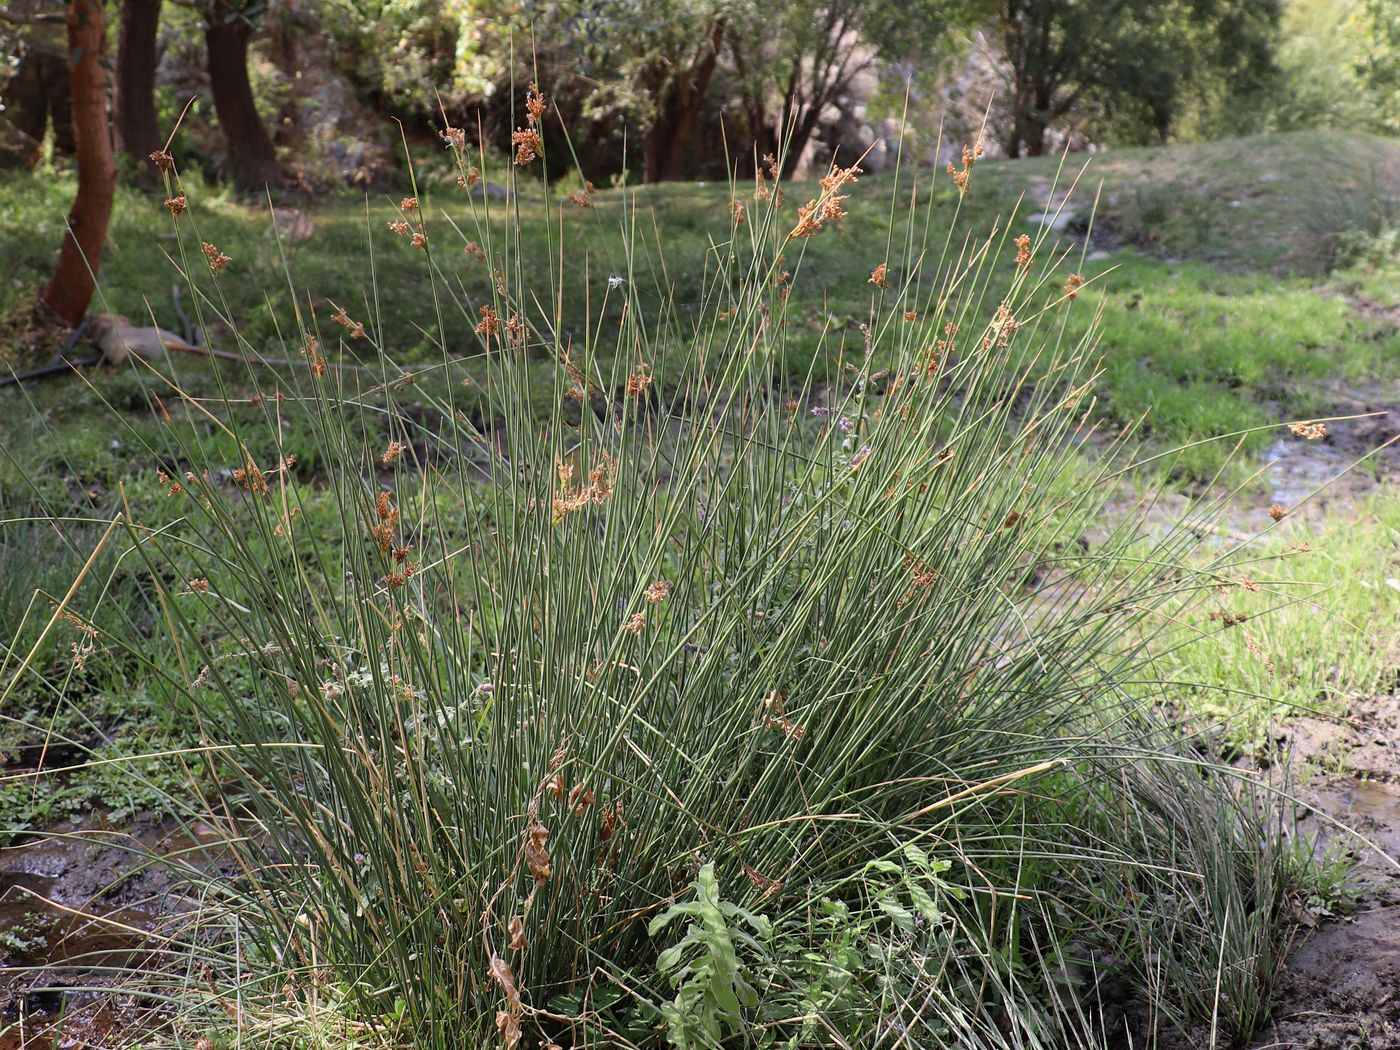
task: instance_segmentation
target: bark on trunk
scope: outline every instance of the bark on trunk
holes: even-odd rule
[[[247,52],[253,26],[223,1],[210,6],[206,22],[206,40],[210,79],[217,118],[226,140],[231,181],[241,191],[254,191],[283,185],[274,145],[257,112],[247,70]]]
[[[1035,157],[1042,156],[1045,152],[1047,126],[1042,120],[1028,115],[1024,121],[1021,136],[1027,157]]]
[[[134,171],[147,178],[153,178],[156,170],[149,162],[150,153],[162,147],[154,95],[157,58],[157,37],[161,0],[125,0],[121,13],[117,58],[113,121],[117,147],[132,158]]]
[[[722,19],[713,25],[704,49],[692,66],[684,72],[679,83],[671,87],[657,105],[657,113],[644,139],[644,177],[647,182],[658,182],[675,178],[680,172],[686,149],[704,103],[717,63],[725,27]]]
[[[783,178],[788,179],[795,177],[802,162],[803,156],[815,132],[821,109],[817,106],[809,106],[808,111],[793,129],[788,141],[783,166]],[[844,160],[854,163],[856,157],[848,156]]]
[[[102,64],[105,36],[104,0],[70,0],[67,6],[67,29],[73,121],[78,177],[77,191],[54,275],[39,297],[40,308],[75,326],[85,315],[92,297],[113,204],[115,185],[115,167],[109,131]]]

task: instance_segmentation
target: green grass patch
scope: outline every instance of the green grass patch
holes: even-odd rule
[[[1269,751],[1272,728],[1296,713],[1344,717],[1353,698],[1375,695],[1388,687],[1400,641],[1400,498],[1385,494],[1363,502],[1346,514],[1319,520],[1289,518],[1245,549],[1237,566],[1221,580],[1216,597],[1180,619],[1171,638],[1182,647],[1166,659],[1174,702],[1180,703],[1194,721],[1220,724],[1237,747]]]
[[[1268,274],[1319,267],[1295,261],[1284,247],[1319,244],[1363,227],[1392,189],[1393,144],[1364,137],[1309,133],[1155,150],[1128,150],[1093,156],[1072,204],[1086,226],[1097,180],[1103,180],[1098,227],[1129,231],[1135,245],[1089,263],[1073,252],[1067,265],[1095,281],[1080,295],[1103,312],[1101,405],[1110,428],[1145,419],[1145,431],[1159,447],[1180,446],[1263,422],[1322,414],[1329,406],[1321,381],[1393,376],[1400,349],[1394,321],[1340,297],[1336,282]],[[701,302],[725,308],[704,286],[714,254],[732,249],[712,232],[730,226],[730,186],[681,184],[598,193],[590,210],[544,198],[542,188],[524,181],[517,199],[466,201],[464,192],[443,181],[423,200],[437,275],[455,293],[448,311],[438,311],[424,282],[423,255],[386,228],[398,216],[398,195],[334,196],[278,208],[280,219],[199,182],[187,185],[195,234],[233,257],[215,297],[206,272],[194,268],[200,292],[239,326],[236,341],[223,321],[210,319],[208,337],[219,347],[272,357],[296,356],[299,342],[278,322],[294,302],[324,322],[338,305],[367,325],[379,349],[350,340],[347,359],[372,368],[422,368],[446,355],[463,362],[458,371],[425,373],[419,381],[439,385],[482,376],[474,327],[499,270],[510,280],[547,276],[565,317],[607,304],[598,316],[615,322],[623,296],[607,297],[606,277],[626,279],[649,326],[695,325]],[[892,177],[866,177],[854,188],[850,219],[815,240],[789,245],[787,267],[800,260],[807,279],[794,290],[779,352],[788,375],[831,375],[862,346],[880,296],[867,275],[885,262],[906,310],[925,310],[937,291],[924,274],[946,241],[959,251],[970,231],[1010,222],[1010,233],[1033,233],[1058,160],[979,163],[973,193],[960,210],[946,174],[917,173],[918,213],[906,209],[909,179],[892,205]],[[103,302],[115,312],[182,331],[169,289],[183,279],[169,260],[176,243],[158,194],[123,188],[103,269]],[[7,276],[0,288],[0,309],[19,310],[49,269],[73,186],[69,175],[6,176],[0,186],[10,206],[0,224]],[[70,459],[94,469],[123,459],[103,447],[84,413],[95,402],[63,378],[33,393],[35,410],[84,434]],[[1186,480],[1209,478],[1224,461],[1228,447],[1203,444],[1176,462]],[[1357,270],[1343,286],[1385,303],[1387,280],[1373,270]],[[0,436],[11,449],[30,446],[33,424],[8,412]],[[1293,171],[1309,157],[1327,166],[1334,184],[1323,194]],[[467,241],[511,246],[492,267],[463,252]],[[780,221],[790,223],[813,186],[793,183]],[[193,391],[213,394],[219,385],[195,366],[181,366]],[[489,410],[479,390],[466,390],[454,400],[463,411],[479,415]],[[247,394],[275,379],[224,370]],[[1201,207],[1214,216],[1201,233],[1177,228]],[[552,361],[533,363],[531,385],[543,392]],[[145,397],[115,385],[108,396],[144,407]],[[1307,237],[1288,226],[1296,217],[1328,231]],[[1161,220],[1141,199],[1144,185],[1160,200]],[[593,350],[606,369],[619,348],[600,345]],[[262,279],[287,264],[287,286]],[[1372,205],[1346,206],[1349,185]],[[1246,441],[1247,451],[1260,451],[1269,438],[1261,434]],[[560,331],[561,342],[587,340],[588,332]],[[756,216],[760,206],[742,186],[739,197]],[[536,415],[547,417],[550,406],[535,397]],[[1003,295],[996,278],[985,294]],[[1084,332],[1088,310],[1073,321]]]
[[[190,269],[189,307],[223,344],[296,362],[276,369],[179,360],[168,378],[135,365],[65,406],[55,387],[15,396],[32,447],[5,454],[5,530],[17,565],[45,527],[60,541],[38,597],[21,584],[5,600],[19,618],[0,677],[32,722],[130,680],[201,742],[166,802],[220,837],[221,870],[187,869],[200,905],[161,945],[180,968],[140,977],[180,998],[196,1027],[235,1008],[246,1038],[308,1043],[316,1009],[341,1043],[456,1049],[464,1045],[799,1046],[828,1039],[859,1046],[1099,1047],[1116,1008],[1088,984],[1065,996],[1062,975],[1106,963],[1152,1024],[1244,1042],[1263,1021],[1309,867],[1284,805],[1208,763],[1183,762],[1182,740],[1160,717],[1152,644],[1231,568],[1181,528],[1151,540],[1143,523],[1120,516],[1093,547],[1080,540],[1120,491],[1122,441],[1084,458],[1077,448],[1099,421],[1102,297],[1113,284],[1183,272],[1135,255],[1070,301],[1049,234],[1015,251],[1019,225],[967,238],[1012,200],[991,181],[960,211],[946,182],[913,206],[889,178],[862,180],[848,216],[808,242],[787,235],[810,186],[791,186],[783,209],[751,206],[737,225],[724,187],[664,187],[575,211],[548,198],[482,213],[464,234],[488,249],[489,267],[458,249],[430,199],[427,253],[346,206],[339,266],[315,257],[316,297],[253,288],[284,257],[292,290],[308,279],[272,239],[218,239],[211,224],[246,220],[238,205],[194,202],[169,253]],[[1189,269],[1178,297],[1145,295],[1108,330],[1126,340],[1143,310],[1203,329],[1210,282],[1249,279]],[[87,575],[49,630],[64,570]],[[203,263],[201,239],[236,257],[217,277]],[[366,326],[365,339],[343,339],[329,303]],[[114,515],[109,547],[90,555]]]

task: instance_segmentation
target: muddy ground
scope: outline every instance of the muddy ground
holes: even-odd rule
[[[207,871],[212,867],[198,837],[171,824],[146,818],[112,828],[96,817],[67,823],[0,851],[0,1050],[70,1050],[124,1046],[136,1036],[165,1027],[173,1011],[157,999],[114,992],[125,983],[125,973],[156,965],[163,940],[174,932],[187,908],[186,879],[176,872],[186,866],[182,858]]]
[[[1299,797],[1317,810],[1304,821],[1326,841],[1340,842],[1356,856],[1354,909],[1347,915],[1326,919],[1306,934],[1291,959],[1275,1003],[1272,1022],[1253,1044],[1254,1050],[1304,1048],[1311,1050],[1397,1050],[1400,1046],[1400,696],[1390,695],[1353,703],[1346,722],[1304,718],[1287,727],[1288,744],[1310,759],[1311,778],[1299,790]]]
[[[120,1047],[136,1034],[166,1027],[173,1011],[154,1000],[102,991],[121,979],[103,968],[141,966],[153,943],[180,917],[181,879],[143,857],[199,850],[199,836],[150,820],[113,830],[89,819],[0,851],[0,1030],[0,1050]],[[1283,727],[1277,742],[1294,752],[1295,795],[1312,810],[1302,820],[1301,831],[1318,835],[1322,848],[1334,843],[1354,856],[1353,899],[1335,914],[1318,916],[1302,929],[1274,1002],[1271,1020],[1249,1045],[1249,1050],[1400,1050],[1400,694],[1357,700],[1344,720],[1302,718]],[[1164,1038],[1159,1050],[1203,1050],[1209,1043]],[[61,970],[38,976],[28,968],[48,962]],[[1147,1045],[1128,1038],[1123,1050]]]

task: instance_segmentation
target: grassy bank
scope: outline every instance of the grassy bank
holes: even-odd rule
[[[1344,234],[1383,226],[1400,190],[1395,145],[1376,138],[1309,133],[1158,150],[1124,150],[1091,158],[1069,205],[1076,217],[1046,243],[1068,252],[1067,267],[1090,281],[1080,295],[1091,306],[1073,321],[1079,335],[1101,307],[1102,409],[1109,427],[1145,420],[1144,432],[1162,447],[1187,444],[1263,421],[1321,415],[1332,406],[1321,381],[1383,380],[1394,374],[1400,350],[1394,322],[1364,305],[1385,299],[1385,272],[1364,264],[1339,277],[1324,275]],[[206,337],[224,348],[283,358],[295,349],[277,322],[294,300],[324,320],[340,306],[365,324],[389,361],[410,370],[449,355],[463,362],[451,381],[481,374],[474,364],[476,305],[490,299],[493,269],[463,250],[467,243],[514,245],[503,265],[554,280],[565,317],[605,303],[618,278],[628,281],[651,327],[676,330],[694,324],[712,254],[729,249],[715,231],[731,227],[730,186],[686,184],[597,193],[588,210],[545,198],[525,182],[517,199],[479,198],[474,205],[448,180],[422,195],[434,264],[446,286],[463,292],[455,307],[440,317],[423,289],[420,253],[386,227],[399,218],[398,192],[287,203],[272,213],[196,183],[188,188],[197,235],[232,256],[218,303],[238,319],[240,345],[217,320]],[[866,275],[901,256],[925,274],[945,248],[960,251],[969,232],[1002,224],[1010,236],[1039,230],[1060,162],[979,162],[972,195],[961,203],[946,173],[867,176],[851,188],[850,221],[790,251],[810,279],[794,290],[779,355],[787,376],[832,376],[865,346],[863,332],[882,298]],[[173,234],[158,195],[122,189],[104,269],[104,303],[115,312],[182,332],[193,309],[186,289],[183,319],[171,298]],[[9,176],[1,187],[11,205],[0,225],[7,270],[0,307],[18,310],[45,273],[73,187],[67,175]],[[38,411],[76,415],[84,398],[65,381],[35,394]],[[1180,476],[1207,479],[1224,460],[1222,447],[1205,445],[1175,464]],[[901,309],[924,310],[936,290],[926,280],[894,268],[888,280],[906,289]],[[379,368],[383,358],[352,341],[348,358]],[[786,222],[813,187],[787,186]],[[1073,238],[1088,231],[1096,193],[1100,207],[1089,249]],[[481,412],[485,402],[469,391],[458,400],[463,410]],[[905,194],[935,206],[911,220]],[[550,361],[536,361],[535,385],[545,390]],[[1062,190],[1079,174],[1074,157],[1059,176]],[[287,285],[261,279],[285,264],[291,277]],[[1262,433],[1246,439],[1246,452],[1259,452],[1270,439]],[[615,294],[600,316],[615,320],[623,298]],[[23,447],[27,434],[6,433],[7,443]],[[587,332],[566,331],[562,339],[584,341]],[[1306,173],[1326,168],[1325,187]]]

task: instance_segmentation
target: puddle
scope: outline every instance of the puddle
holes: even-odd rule
[[[99,993],[53,989],[31,992],[0,1009],[0,1050],[99,1050],[130,1046],[144,1032],[152,1032],[159,1028],[161,1019],[152,1011],[117,1004],[111,997]]]
[[[57,879],[26,873],[0,873],[0,961],[6,969],[37,966],[128,967],[140,965],[151,939],[147,935],[155,928],[157,917],[144,909],[127,907],[83,913],[81,909],[68,909],[52,901]]]
[[[68,825],[60,832],[0,850],[0,1050],[60,1050],[124,1046],[167,1021],[163,1011],[122,992],[130,974],[151,965],[162,935],[186,908],[185,879],[169,865],[152,861],[153,857],[169,858],[202,844],[200,839],[148,819],[120,832],[91,823]],[[195,862],[207,870],[214,865],[206,858]]]
[[[1267,449],[1263,456],[1266,462],[1272,461],[1266,473],[1272,502],[1290,508],[1302,502],[1321,487],[1336,478],[1353,462],[1356,458],[1322,442],[1307,442],[1294,438],[1278,440]]]
[[[1386,903],[1400,904],[1400,869],[1395,862],[1400,862],[1400,786],[1388,783],[1342,779],[1304,791],[1301,797],[1332,820],[1354,831],[1374,848],[1354,838],[1349,845],[1357,860],[1356,881],[1366,894]],[[1347,841],[1346,833],[1333,824],[1314,818],[1309,820],[1325,841]]]

